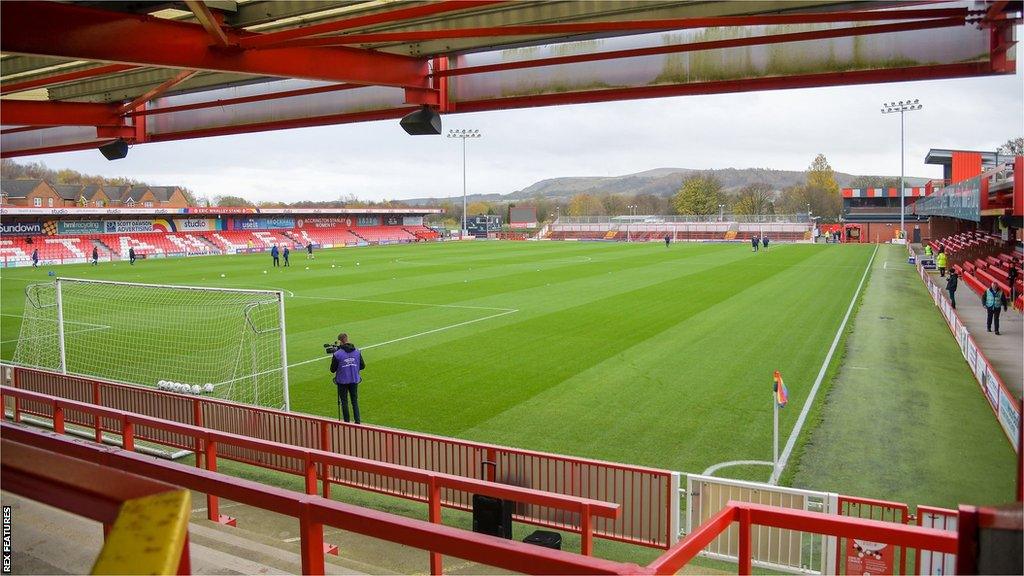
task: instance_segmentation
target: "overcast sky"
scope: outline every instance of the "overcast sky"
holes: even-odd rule
[[[510,193],[546,178],[569,176],[613,176],[663,167],[695,168],[760,167],[803,171],[820,151],[837,171],[858,174],[900,174],[900,115],[881,115],[882,101],[920,98],[925,109],[907,114],[907,175],[941,177],[941,168],[922,163],[929,147],[992,150],[1010,138],[1024,135],[1024,81],[1019,66],[1015,76],[684,97],[444,116],[444,128],[479,128],[485,137],[468,142],[468,188],[470,193]],[[183,185],[202,196],[237,195],[253,200],[327,200],[351,193],[368,200],[462,195],[461,142],[441,136],[407,136],[395,120],[300,129],[135,146],[126,159],[108,163],[96,150],[19,158],[18,162],[41,161],[53,168],[71,168],[85,173],[137,178],[153,185]]]

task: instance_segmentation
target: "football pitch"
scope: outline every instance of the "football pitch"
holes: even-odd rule
[[[780,369],[788,386],[790,406],[780,411],[781,445],[790,436],[871,259],[873,246],[779,245],[755,254],[747,244],[646,244],[489,242],[403,245],[317,251],[314,261],[296,253],[289,268],[274,269],[267,254],[139,261],[133,268],[125,262],[51,267],[62,277],[239,288],[271,288],[285,291],[291,409],[330,417],[338,414],[328,360],[321,347],[345,330],[368,361],[359,397],[364,422],[526,448],[699,473],[724,461],[771,460],[772,372]],[[9,360],[15,351],[26,284],[49,281],[46,268],[3,270],[1,356]],[[723,469],[722,475],[767,481],[769,467]],[[202,318],[178,317],[175,322],[202,322]],[[87,334],[94,343],[104,331]]]

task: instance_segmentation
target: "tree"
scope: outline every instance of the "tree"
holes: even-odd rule
[[[754,183],[744,187],[740,191],[732,206],[732,212],[736,214],[753,215],[770,214],[773,210],[772,201],[773,197],[773,193],[771,189],[767,184],[761,183]]]
[[[467,215],[489,214],[491,209],[491,205],[489,203],[481,201],[476,201],[468,203],[467,208]]]
[[[1024,137],[1018,137],[1009,140],[997,149],[997,153],[1001,155],[1012,155],[1016,156],[1020,155],[1024,155]]]
[[[814,159],[806,172],[806,181],[808,186],[829,192],[839,193],[839,187],[835,179],[834,172],[832,168],[829,164],[824,154],[819,153]]]
[[[679,191],[674,195],[672,203],[677,213],[691,215],[706,215],[718,213],[720,204],[724,204],[724,196],[721,183],[717,178],[709,174],[698,174],[686,179]]]
[[[251,202],[241,197],[228,195],[214,197],[214,203],[219,207],[252,207],[253,205]]]
[[[609,215],[621,215],[627,213],[627,203],[625,197],[617,194],[606,194],[600,198],[605,213]]]
[[[573,196],[570,200],[568,210],[568,215],[573,216],[579,216],[604,215],[604,208],[600,200],[589,194],[582,193]]]

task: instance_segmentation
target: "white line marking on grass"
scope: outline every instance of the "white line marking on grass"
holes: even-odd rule
[[[885,261],[883,264],[883,269],[887,270],[888,261]]]
[[[733,466],[744,465],[758,465],[773,466],[772,462],[756,460],[739,460],[735,461],[731,461],[719,463],[709,467],[701,474],[704,476],[711,476],[720,469]]]
[[[837,347],[862,288],[867,275],[870,270],[877,251],[876,246],[866,266],[854,295],[851,300],[845,315],[838,329],[810,392],[806,400],[796,423],[787,441],[779,460],[779,464],[773,472],[768,484],[777,484],[779,477],[784,470],[818,391],[826,373],[830,362]]]
[[[110,329],[110,326],[95,326],[97,327],[86,328],[75,330],[65,331],[65,336],[75,335],[87,332]],[[29,337],[23,339],[19,338],[1,341],[0,344],[3,344],[22,341],[26,341],[34,339],[49,338],[57,338],[58,334],[56,333]]]
[[[395,339],[360,347],[361,350],[365,350],[431,334],[455,328],[499,317],[518,312],[518,309],[498,309],[503,311],[498,313],[475,319],[445,326]],[[281,369],[274,369],[247,375],[226,381],[214,384],[215,388],[222,385],[227,384],[241,380],[275,372]],[[327,354],[288,365],[287,368],[291,368],[308,364],[332,357]]]
[[[333,297],[319,296],[293,296],[296,298],[354,302],[382,304],[403,305],[429,307],[480,310],[490,310],[508,312],[513,311],[517,311],[517,309],[494,307],[465,305],[425,303],[401,301],[393,301],[364,299]]]
[[[76,324],[98,328],[111,328],[111,326],[107,325],[100,324],[80,321],[65,320],[65,324]],[[19,318],[23,318],[23,315],[18,314],[0,313],[0,316],[14,317]],[[35,318],[38,320],[49,320],[51,319],[39,318]],[[56,320],[55,318],[51,320],[56,324]]]

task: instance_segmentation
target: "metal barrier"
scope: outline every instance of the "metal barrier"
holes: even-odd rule
[[[907,504],[880,500],[845,496],[838,496],[836,513],[843,516],[907,525],[910,517]],[[829,572],[835,574],[848,573],[849,564],[851,560],[852,548],[861,544],[875,544],[862,539],[857,542],[842,540],[837,541],[835,546],[837,559],[843,559]],[[909,574],[909,561],[910,555],[906,549],[898,547],[891,550],[892,556],[891,560],[883,557],[882,562],[888,562],[887,569],[880,572],[894,574]],[[859,560],[861,554],[865,555],[871,551],[858,549],[856,553]],[[879,573],[879,570],[872,570],[873,573]]]
[[[676,541],[680,523],[676,498],[680,474],[669,471],[523,450],[366,425],[355,425],[339,421],[192,396],[179,395],[142,387],[3,364],[6,381],[12,387],[182,423],[298,447],[314,449],[467,478],[480,478],[482,461],[496,462],[484,479],[553,493],[618,503],[622,510],[618,518],[597,518],[593,527],[595,537],[664,549]],[[424,502],[429,498],[423,486],[371,472],[347,470],[328,466],[326,475],[321,472],[328,496],[333,483]],[[576,513],[537,505],[519,505],[515,512],[516,521],[563,530],[581,531],[580,519]],[[304,462],[291,456],[259,454],[245,448],[231,446],[219,451],[220,457],[294,474],[305,475]],[[201,459],[201,452],[192,436],[171,431],[139,427],[135,438],[195,452]],[[66,422],[94,428],[98,439],[103,432],[121,433],[118,421],[100,418],[98,428],[92,416],[70,409],[65,416]],[[450,488],[442,493],[442,506],[463,510],[471,509],[471,493]],[[48,406],[28,401],[15,404],[15,411],[51,418]]]
[[[54,434],[31,430],[6,422],[0,422],[3,438],[82,460],[151,478],[298,519],[300,526],[300,543],[303,574],[324,574],[323,527],[328,526],[429,551],[434,556],[446,555],[514,571],[555,574],[632,574],[645,573],[641,566],[599,559],[485,535],[424,521],[386,513],[268,486],[198,468],[183,466],[130,452],[70,440]],[[440,574],[439,565],[432,562],[433,574]]]
[[[686,529],[687,533],[714,517],[732,502],[752,503],[805,511],[832,513],[837,496],[831,493],[803,490],[701,475],[687,475],[686,504]],[[829,573],[829,567],[834,565],[835,539],[829,536],[762,526],[751,534],[751,551],[753,565],[779,571],[813,574]],[[705,548],[702,555],[714,559],[737,561],[739,550],[738,528],[733,525]]]
[[[374,474],[391,479],[421,484],[426,487],[430,522],[441,523],[441,493],[444,489],[457,490],[572,512],[580,520],[577,531],[581,533],[581,551],[585,556],[592,553],[593,517],[614,518],[619,514],[619,505],[592,499],[549,493],[531,489],[416,469],[359,458],[292,446],[131,413],[8,387],[0,387],[0,414],[5,407],[7,396],[13,397],[16,404],[48,405],[53,418],[54,432],[64,434],[68,413],[86,414],[96,422],[117,422],[125,451],[133,451],[138,432],[154,429],[186,436],[202,449],[204,467],[211,472],[217,471],[218,453],[227,448],[246,450],[263,457],[286,457],[302,462],[306,494],[317,495],[318,472],[333,467]],[[220,515],[217,496],[207,496],[208,517],[212,521],[231,524],[234,520]],[[432,555],[431,564],[440,573],[441,559]],[[16,407],[15,420],[19,417]]]
[[[916,574],[940,576],[956,573],[956,565],[957,559],[956,554],[917,550],[915,554],[915,560]],[[917,507],[916,525],[956,533],[958,529],[958,511],[921,505]]]
[[[12,435],[4,427],[4,436],[0,441],[0,461],[5,491],[102,523],[105,541],[92,570],[93,574],[127,574],[131,573],[190,574],[190,552],[187,529],[191,498],[189,492],[167,483],[72,458],[60,453],[39,448],[36,442],[11,441],[13,437],[25,440],[16,433]],[[10,568],[6,563],[10,558],[5,555],[5,572]],[[147,546],[139,546],[144,538]]]
[[[752,570],[753,526],[814,533],[834,537],[885,542],[893,545],[948,554],[956,553],[961,542],[956,534],[942,530],[747,503],[731,501],[718,513],[645,567],[593,558],[484,535],[358,507],[225,476],[202,469],[182,466],[133,453],[70,440],[53,434],[31,430],[6,422],[0,422],[3,438],[89,462],[152,478],[299,519],[303,574],[323,574],[325,567],[323,556],[323,529],[325,525],[430,551],[433,557],[445,555],[520,572],[570,574],[674,574],[736,523],[739,574],[750,574]],[[439,573],[440,564],[431,562],[432,573]]]

